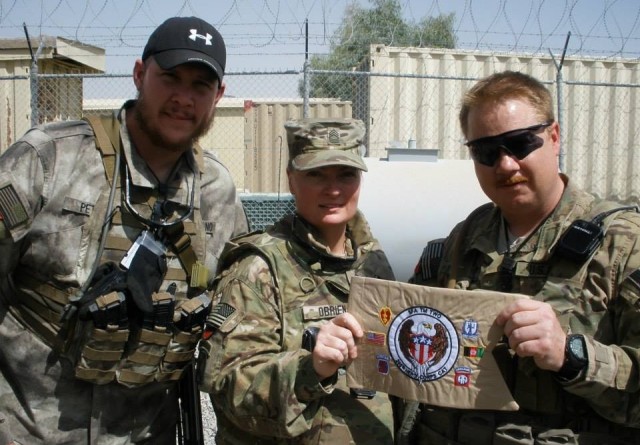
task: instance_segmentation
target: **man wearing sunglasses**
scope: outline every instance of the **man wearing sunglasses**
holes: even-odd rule
[[[577,188],[566,175],[559,173],[560,130],[553,113],[551,94],[541,82],[522,73],[506,71],[482,79],[465,94],[459,118],[479,183],[491,202],[472,212],[466,220],[458,224],[446,239],[433,241],[427,246],[410,282],[465,290],[484,289],[531,296],[501,309],[495,321],[504,331],[503,341],[494,350],[494,356],[519,408],[518,412],[458,410],[405,401],[398,404],[399,443],[454,444],[640,444],[640,234],[640,218],[637,208],[600,200]]]

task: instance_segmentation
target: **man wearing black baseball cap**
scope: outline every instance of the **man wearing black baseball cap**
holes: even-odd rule
[[[152,55],[161,68],[168,70],[185,63],[202,63],[213,69],[221,83],[224,74],[226,59],[226,50],[224,40],[218,31],[211,25],[203,20],[196,17],[173,17],[161,24],[151,35],[142,55],[142,60],[146,60]]]
[[[211,305],[211,288],[224,242],[247,231],[247,221],[228,170],[211,153],[195,144],[212,125],[216,106],[224,94],[225,44],[215,27],[196,17],[176,17],[166,20],[152,33],[140,59],[135,61],[132,78],[139,94],[136,100],[127,101],[116,116],[89,116],[84,120],[45,124],[34,128],[0,155],[0,259],[0,330],[0,443],[36,444],[175,444],[178,418],[178,388],[188,367]]]

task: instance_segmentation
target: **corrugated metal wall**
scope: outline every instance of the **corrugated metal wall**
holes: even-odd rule
[[[284,128],[284,124],[287,120],[303,118],[303,104],[301,99],[284,100],[280,99],[268,100],[263,99],[252,102],[252,106],[245,107],[245,174],[244,189],[251,192],[272,193],[289,193],[286,172],[288,157],[286,135]],[[311,99],[309,106],[309,117],[352,117],[351,102],[324,99]]]
[[[12,143],[31,127],[31,109],[30,102],[31,98],[30,87],[30,81],[26,78],[12,78],[9,76],[26,76],[29,72],[29,67],[28,62],[12,60],[0,60],[0,76],[7,76],[10,80],[0,81],[0,152],[4,151]]]
[[[468,155],[458,124],[459,105],[463,93],[478,79],[494,72],[510,69],[531,74],[547,84],[555,96],[557,92],[555,83],[557,71],[552,58],[509,54],[498,54],[416,48],[396,48],[376,45],[371,47],[371,72],[377,74],[370,79],[369,146],[371,156],[384,158],[387,147],[406,147],[410,139],[415,139],[417,148],[438,149],[441,159],[466,159]],[[564,170],[576,183],[599,196],[613,197],[625,201],[640,201],[640,95],[639,62],[627,60],[605,60],[565,58],[562,72],[562,143]]]

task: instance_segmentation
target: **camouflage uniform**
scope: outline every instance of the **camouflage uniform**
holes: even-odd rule
[[[131,388],[115,383],[99,385],[76,379],[72,363],[60,356],[44,338],[33,332],[44,325],[56,333],[60,327],[60,314],[69,297],[86,281],[95,260],[101,228],[105,219],[109,186],[102,156],[97,149],[93,130],[84,120],[41,125],[31,130],[0,157],[0,190],[3,221],[0,234],[0,437],[10,438],[17,444],[47,444],[76,443],[109,444],[142,443],[165,444],[175,443],[177,411],[175,382],[151,383]],[[201,167],[191,151],[185,154],[168,182],[168,200],[182,210],[189,209],[190,196],[194,196],[195,215],[186,220],[196,228],[191,239],[198,257],[206,266],[212,281],[224,243],[231,237],[246,231],[246,220],[229,173],[212,154],[205,153]],[[122,165],[126,162],[131,178],[131,198],[134,208],[143,215],[149,215],[148,202],[135,201],[137,196],[157,189],[158,183],[151,171],[132,147],[126,128],[123,124],[120,128],[122,144]],[[129,246],[141,230],[126,222],[122,193],[115,193],[115,209],[121,209],[122,223],[113,225],[109,233],[114,240]],[[169,261],[169,270],[176,272],[175,279],[165,275],[162,290],[171,282],[177,283],[177,295],[185,296],[189,289],[183,277],[177,278],[181,266],[174,255]],[[107,245],[100,260],[119,261],[123,252]],[[127,106],[121,111],[123,121]],[[57,291],[44,292],[43,287]]]
[[[238,245],[224,257],[226,267],[217,286],[216,297],[221,299],[208,318],[215,321],[217,329],[206,345],[210,353],[201,390],[209,392],[218,417],[217,444],[302,444],[337,443],[392,444],[392,423],[390,402],[385,394],[379,393],[371,400],[354,398],[349,394],[344,370],[340,369],[337,381],[319,381],[313,367],[310,353],[301,347],[305,328],[323,323],[344,311],[347,306],[350,276],[357,275],[394,279],[391,268],[362,215],[358,213],[348,226],[352,256],[347,258],[333,257],[317,240],[319,235],[298,216],[284,218],[265,233],[235,240]]]
[[[628,211],[615,212],[604,219],[605,239],[589,261],[581,263],[554,255],[559,238],[572,221],[579,219],[590,221],[601,212],[619,207],[616,203],[600,201],[568,184],[561,200],[549,218],[511,254],[516,262],[515,273],[511,279],[512,291],[529,295],[550,304],[557,310],[559,321],[567,332],[585,334],[589,366],[583,375],[568,381],[560,379],[552,372],[537,369],[532,359],[514,357],[506,344],[498,345],[495,355],[520,409],[517,413],[465,411],[421,405],[417,411],[414,403],[405,402],[405,421],[401,443],[455,444],[543,444],[547,443],[612,444],[640,443],[640,384],[637,376],[640,371],[640,337],[634,327],[640,323],[640,214]],[[427,246],[412,278],[413,283],[444,287],[455,283],[455,288],[499,290],[501,279],[499,269],[506,252],[498,246],[505,235],[501,213],[496,207],[488,205],[473,213],[465,222],[458,224],[444,242],[442,258],[439,263],[441,240]]]

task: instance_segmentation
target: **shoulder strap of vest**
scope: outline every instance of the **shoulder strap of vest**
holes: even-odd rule
[[[205,265],[199,261],[191,241],[191,236],[186,232],[184,222],[179,223],[165,228],[165,235],[168,242],[169,242],[174,253],[178,259],[185,274],[190,287],[204,290],[208,287],[209,272]]]
[[[235,262],[248,255],[259,255],[268,264],[272,277],[277,288],[281,289],[276,266],[277,262],[274,257],[282,258],[288,261],[297,261],[293,258],[290,258],[291,253],[286,251],[285,243],[268,235],[261,231],[256,231],[236,239],[232,241],[228,242],[221,257],[223,262],[220,270],[225,269]],[[301,275],[295,271],[299,270],[295,267],[290,267],[287,271],[287,280],[292,278],[297,282],[301,281],[307,274]],[[291,278],[291,274],[297,275]]]
[[[267,263],[276,286],[278,288],[278,283],[275,265],[269,255],[262,249],[258,247],[260,238],[265,235],[263,231],[254,231],[229,241],[225,245],[219,261],[218,268],[220,272],[225,270],[238,261],[249,255],[259,255]],[[219,274],[215,281],[217,281],[221,278]]]
[[[115,166],[116,153],[121,151],[120,130],[120,123],[115,115],[109,116],[101,116],[89,115],[82,118],[90,124],[94,133],[96,142],[96,147],[100,152],[104,167],[106,177],[110,184],[112,183],[116,165]]]
[[[195,159],[199,169],[199,171],[201,174],[205,171],[204,160],[204,152],[201,146],[196,142],[197,143],[194,143],[193,151]]]

